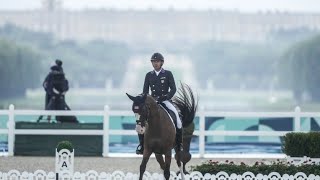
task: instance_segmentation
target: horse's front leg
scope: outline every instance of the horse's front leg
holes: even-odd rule
[[[152,153],[152,152],[148,150],[145,148],[144,150],[143,157],[142,161],[140,165],[140,173],[139,180],[142,180],[144,172],[145,172],[146,168],[146,166],[150,157]]]
[[[170,169],[172,154],[171,150],[165,154],[165,163],[164,176],[166,180],[169,180],[170,176]]]
[[[162,155],[158,154],[154,155],[156,156],[156,159],[160,166],[163,171],[165,168],[165,163]]]

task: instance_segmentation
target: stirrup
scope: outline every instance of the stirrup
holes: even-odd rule
[[[143,154],[143,146],[140,144],[139,144],[136,150],[136,154],[139,154],[137,155],[142,154]]]

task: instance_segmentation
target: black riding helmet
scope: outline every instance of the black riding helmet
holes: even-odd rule
[[[55,62],[56,65],[61,67],[63,63],[62,62],[60,59],[56,59]]]
[[[157,60],[164,61],[164,57],[159,53],[154,53],[151,58],[151,61],[156,61]]]

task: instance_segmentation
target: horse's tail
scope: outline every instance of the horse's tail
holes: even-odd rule
[[[197,100],[196,100],[192,90],[188,85],[184,83],[179,83],[182,85],[181,86],[178,91],[178,95],[173,98],[173,103],[179,108],[181,117],[183,117],[181,119],[183,127],[186,127],[193,122],[197,110],[198,102]]]

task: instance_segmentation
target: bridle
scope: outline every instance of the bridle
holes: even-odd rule
[[[150,118],[150,106],[148,106],[145,102],[139,105],[135,105],[134,103],[132,109],[135,115],[136,120],[137,124],[141,124],[142,127],[144,127],[147,122],[148,124],[148,122]]]

